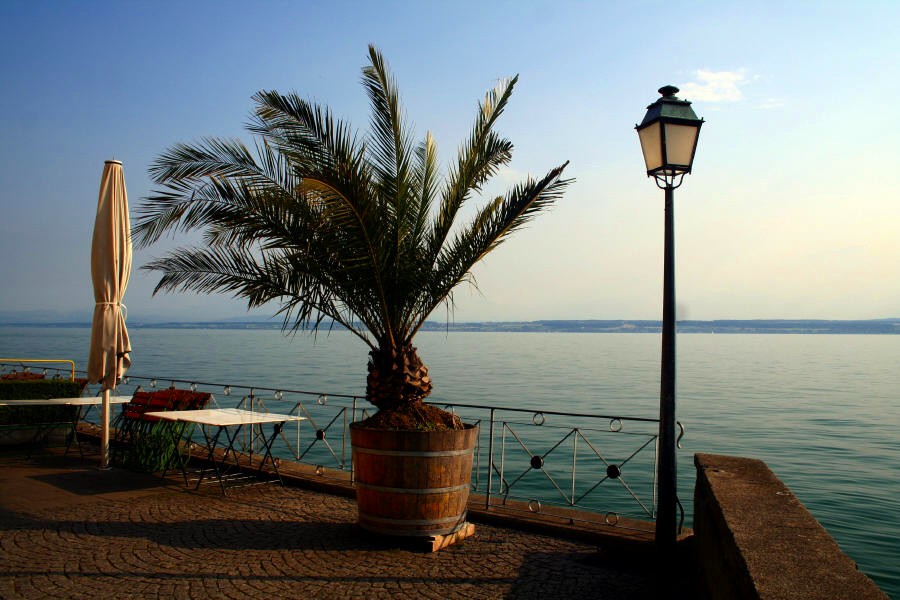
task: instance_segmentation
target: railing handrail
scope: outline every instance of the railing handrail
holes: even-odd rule
[[[497,406],[466,404],[451,402],[439,402],[431,401],[429,404],[488,410],[493,409],[507,411],[520,412],[545,415],[564,416],[618,420],[625,420],[643,422],[650,422],[657,423],[658,419],[642,417],[628,417],[620,415],[612,415],[577,413],[525,408],[517,408]]]
[[[181,379],[165,377],[149,377],[141,375],[126,374],[124,378],[135,379],[165,381],[173,383],[181,383],[200,386],[205,386],[225,388],[225,387],[252,390],[257,391],[257,390],[277,392],[317,396],[327,396],[331,398],[361,399],[365,396],[348,394],[336,394],[293,389],[278,387],[271,387],[241,384],[205,382],[197,380],[187,379]]]
[[[74,360],[62,359],[41,359],[19,358],[0,358],[0,364],[8,364],[22,366],[24,369],[26,363],[68,363],[70,366],[70,380],[75,381],[76,368]],[[54,368],[54,370],[61,371],[64,369],[59,368]]]

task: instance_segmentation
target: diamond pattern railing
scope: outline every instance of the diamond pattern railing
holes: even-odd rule
[[[525,502],[531,511],[538,512],[546,505],[574,508],[605,514],[613,521],[621,515],[639,519],[655,519],[655,468],[658,421],[651,419],[599,416],[572,413],[455,406],[460,414],[472,409],[489,410],[490,416],[483,421],[482,438],[476,452],[476,474],[473,478],[473,491],[484,494],[486,507],[507,505],[510,500]],[[530,414],[531,420],[521,418]]]

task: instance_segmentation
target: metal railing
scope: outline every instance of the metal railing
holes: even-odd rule
[[[508,510],[525,510],[537,514],[550,505],[602,514],[608,525],[618,525],[620,516],[641,520],[655,519],[656,459],[658,419],[499,407],[464,404],[448,404],[443,407],[459,414],[467,421],[478,423],[482,429],[476,451],[473,472],[473,491],[483,494],[485,509],[501,505]]]
[[[473,463],[472,491],[483,496],[484,507],[541,512],[552,506],[596,513],[610,526],[620,526],[620,516],[643,521],[656,519],[656,466],[659,419],[606,414],[591,414],[438,402],[433,403],[480,427]],[[150,391],[171,386],[212,393],[212,405],[301,415],[307,419],[284,426],[275,445],[276,456],[314,467],[317,474],[327,478],[331,469],[345,480],[352,470],[349,436],[349,424],[367,417],[374,411],[361,396],[241,384],[227,384],[127,374],[116,390],[123,396],[139,389]],[[241,433],[244,450],[256,451],[261,430],[252,428]],[[22,364],[0,364],[0,370],[22,368]]]
[[[69,377],[71,381],[75,381],[76,367],[74,360],[62,359],[40,359],[18,358],[0,358],[0,364],[7,365],[14,365],[21,368],[26,372],[29,372],[32,364],[43,365],[51,363],[65,363],[70,365],[69,369],[65,370],[69,372]],[[52,370],[59,374],[63,369],[53,367]],[[45,374],[49,368],[41,366]]]

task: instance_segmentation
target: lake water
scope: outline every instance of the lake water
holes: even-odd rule
[[[824,335],[724,335],[694,334],[678,336],[678,418],[687,429],[679,455],[679,495],[686,508],[688,526],[694,476],[692,458],[696,452],[742,455],[763,459],[836,539],[844,551],[892,597],[900,598],[900,442],[900,336]],[[658,410],[660,337],[651,334],[449,333],[423,332],[416,341],[436,385],[431,401],[547,411],[655,418]],[[131,375],[266,388],[307,390],[331,394],[363,395],[367,347],[345,332],[287,337],[275,330],[130,329],[134,351]],[[628,460],[629,453],[650,440],[655,426],[625,419],[612,425],[633,437],[611,436],[609,419],[567,419],[548,415],[537,436],[532,412],[504,415],[495,435],[496,444],[504,444],[507,484],[523,474],[509,492],[529,499],[540,486],[561,498],[573,491],[577,497],[605,464],[591,455],[595,449],[607,460],[636,475],[628,484],[644,503],[652,502],[652,444]],[[0,328],[0,355],[72,359],[84,370],[89,342],[88,328]],[[541,472],[527,470],[528,455],[515,438],[525,436],[530,453],[566,457],[555,463],[557,491]],[[579,489],[569,485],[570,468],[557,466],[572,459],[572,442],[579,448]],[[584,505],[608,501],[598,492],[591,492]],[[486,418],[485,411],[468,410],[472,419]],[[616,506],[601,509],[630,514]],[[216,390],[217,400],[224,405],[222,392]]]

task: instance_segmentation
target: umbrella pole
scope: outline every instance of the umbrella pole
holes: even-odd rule
[[[110,388],[104,388],[102,399],[102,414],[101,419],[102,423],[100,448],[101,452],[101,460],[100,469],[109,469],[109,445],[110,423],[109,417],[110,409]]]

